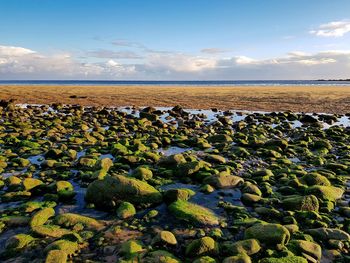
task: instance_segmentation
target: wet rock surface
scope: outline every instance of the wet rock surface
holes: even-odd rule
[[[172,108],[123,108],[85,107],[77,105],[17,105],[10,102],[0,104],[0,262],[255,262],[349,262],[350,236],[349,183],[350,161],[350,121],[346,115],[310,114],[285,112],[249,112],[185,110],[179,106]]]

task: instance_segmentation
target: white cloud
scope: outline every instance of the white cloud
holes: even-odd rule
[[[35,51],[28,49],[20,47],[10,46],[1,46],[0,44],[0,57],[3,56],[21,56],[29,54],[31,54],[35,53]]]
[[[346,20],[342,21],[336,21],[320,25],[318,29],[314,30],[311,30],[310,33],[316,35],[316,36],[327,37],[341,37],[345,35],[346,33],[350,32],[350,21]]]
[[[209,54],[218,54],[228,52],[228,50],[219,48],[205,48],[201,50],[202,53]]]
[[[26,48],[1,46],[0,53],[0,79],[136,79],[160,80],[195,79],[221,79],[225,80],[240,79],[307,79],[330,78],[348,78],[350,70],[350,50],[328,50],[312,54],[299,51],[293,51],[279,57],[263,59],[257,59],[243,55],[226,58],[208,55],[198,56],[181,53],[165,53],[159,52],[147,53],[136,63],[127,63],[123,60],[114,57],[104,58],[84,58],[85,63],[77,56],[67,53],[47,55]]]

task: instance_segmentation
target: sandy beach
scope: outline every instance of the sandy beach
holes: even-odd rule
[[[230,109],[239,110],[284,111],[289,110],[299,112],[350,113],[350,86],[234,86],[230,87],[198,86],[50,86],[36,85],[30,86],[12,85],[2,85],[0,88],[0,99],[15,99],[16,103],[46,104],[51,103],[76,104],[96,106],[166,106],[170,107],[179,104],[185,108],[196,109],[205,109],[216,108],[226,110]]]

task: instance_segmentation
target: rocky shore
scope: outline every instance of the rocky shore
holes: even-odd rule
[[[289,112],[241,112],[209,110],[186,110],[179,106],[171,108],[120,108],[54,104],[37,106],[31,105],[16,105],[12,102],[2,101],[0,107],[1,120],[0,129],[0,262],[194,262],[255,262],[266,263],[349,262],[350,236],[349,180],[350,164],[350,121],[348,116],[339,114],[305,114]]]

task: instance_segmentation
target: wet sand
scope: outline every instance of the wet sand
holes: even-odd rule
[[[318,112],[335,113],[350,113],[350,86],[343,86],[339,87],[331,86],[237,86],[229,87],[185,86],[45,86],[41,85],[25,86],[17,85],[19,86],[2,85],[0,88],[0,99],[15,99],[15,103],[25,103],[42,104],[55,103],[88,105],[99,106],[158,106],[169,107],[179,104],[185,108],[198,109],[205,109],[216,108],[220,109],[276,111]]]

